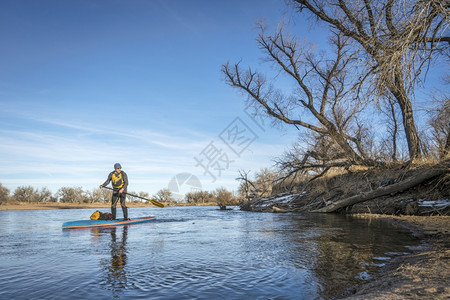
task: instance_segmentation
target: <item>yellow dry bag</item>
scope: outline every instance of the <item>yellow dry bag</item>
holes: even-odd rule
[[[90,217],[91,220],[98,220],[100,217],[100,213],[98,210],[94,212]]]

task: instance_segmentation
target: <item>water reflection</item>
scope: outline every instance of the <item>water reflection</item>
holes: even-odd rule
[[[110,257],[106,258],[100,260],[101,269],[106,272],[106,282],[101,284],[103,286],[107,289],[113,292],[114,297],[117,297],[117,294],[125,289],[127,285],[127,274],[126,270],[127,260],[127,242],[128,226],[124,226],[120,228],[115,227],[100,229],[93,229],[93,234],[101,239],[102,236],[107,238],[109,234],[110,241],[109,246],[106,250],[110,252]]]
[[[369,221],[348,216],[334,215],[313,215],[303,219],[298,219],[298,225],[299,231],[293,235],[301,254],[309,253],[313,254],[309,258],[309,268],[314,271],[321,295],[327,298],[345,291],[345,289],[364,280],[370,279],[371,274],[376,273],[383,264],[377,256],[382,255],[387,261],[398,253],[405,254],[405,244],[412,242],[413,238],[404,232],[378,220]]]
[[[108,281],[113,290],[122,289],[126,287],[127,279],[125,268],[127,261],[126,249],[126,245],[128,226],[123,227],[122,235],[121,239],[117,239],[116,228],[111,229],[111,255],[110,266],[108,266]]]

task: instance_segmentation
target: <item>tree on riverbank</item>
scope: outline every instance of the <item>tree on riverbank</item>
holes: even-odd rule
[[[167,188],[165,188],[160,190],[154,195],[154,199],[155,197],[157,201],[166,203],[170,203],[175,202],[175,200],[173,196],[171,191]]]
[[[414,117],[415,110],[411,100],[415,94],[417,86],[423,83],[425,75],[437,58],[448,58],[450,37],[445,36],[449,17],[448,5],[441,1],[427,1],[373,0],[365,1],[347,0],[331,2],[326,0],[313,1],[291,0],[291,4],[301,13],[306,13],[329,28],[332,53],[318,52],[312,45],[288,32],[282,26],[269,35],[265,26],[260,25],[257,43],[267,62],[271,62],[277,71],[272,80],[268,75],[250,68],[243,68],[240,63],[226,63],[222,67],[226,82],[246,95],[256,114],[267,114],[274,120],[297,128],[302,134],[301,147],[294,149],[279,164],[285,176],[296,176],[298,172],[313,170],[319,174],[323,174],[333,168],[348,168],[352,166],[379,166],[398,159],[397,152],[404,138],[408,151],[404,160],[422,158],[421,144],[428,139],[420,140]],[[291,91],[275,88],[276,79],[282,73],[295,85]],[[389,117],[385,125],[374,126],[369,116],[379,114]],[[448,153],[449,146],[441,143],[439,151]],[[392,143],[387,146],[385,136],[391,136]],[[448,134],[450,124],[444,124],[444,131]],[[397,117],[397,111],[401,112],[401,117]]]
[[[216,202],[221,210],[226,210],[227,205],[228,206],[233,206],[238,204],[238,199],[229,191],[222,187],[223,188],[217,188],[214,193],[215,199]]]
[[[21,202],[54,202],[55,200],[51,193],[47,188],[42,188],[39,192],[39,190],[34,188],[31,186],[21,186],[17,188],[16,188],[12,197],[14,201]]]
[[[357,83],[358,87],[366,87],[368,91],[365,95],[377,98],[394,98],[400,108],[409,151],[409,156],[413,159],[421,156],[420,143],[414,119],[414,113],[411,100],[416,84],[423,79],[423,74],[431,61],[441,54],[448,55],[450,37],[446,35],[449,15],[449,4],[444,1],[432,0],[428,1],[378,0],[363,1],[353,0],[344,0],[334,4],[326,0],[319,1],[293,0],[294,5],[300,12],[305,11],[329,26],[332,32],[339,32],[349,39],[354,49],[353,53],[365,63],[362,67],[365,78]]]
[[[5,187],[0,183],[0,204],[7,203],[9,202],[9,197],[10,199],[9,193],[10,195],[10,191],[9,189]]]
[[[190,192],[186,193],[185,198],[186,202],[190,204],[198,204],[213,203],[215,200],[214,194],[208,191],[193,191],[195,192]]]
[[[448,31],[450,5],[445,1],[385,0],[342,0],[338,1],[320,0],[290,0],[291,8],[326,27],[329,33],[329,48],[318,52],[314,45],[288,31],[286,26],[278,26],[272,33],[261,22],[256,40],[265,61],[270,63],[275,71],[272,77],[269,71],[263,72],[250,67],[242,67],[242,62],[223,64],[222,69],[227,84],[243,93],[256,114],[267,115],[276,123],[297,128],[301,134],[298,142],[276,160],[277,176],[272,182],[272,195],[258,195],[257,176],[253,179],[248,177],[249,172],[240,172],[239,179],[248,201],[244,207],[282,211],[324,211],[349,210],[370,199],[375,199],[376,209],[367,204],[368,212],[415,213],[419,201],[415,195],[442,202],[444,206],[427,212],[436,213],[448,212],[448,162],[450,151],[450,116],[448,92],[436,93],[426,90],[425,77],[436,69],[443,74],[443,85],[449,83],[447,70],[436,68],[439,63],[448,61],[450,46]],[[425,111],[429,112],[428,127],[416,128],[416,115],[426,119]],[[294,193],[293,197],[280,196],[289,203],[273,204],[279,193]],[[427,109],[421,110],[413,104],[416,96],[422,97]],[[434,184],[430,191],[426,184]],[[394,194],[402,195],[393,199]],[[276,87],[281,81],[281,89]],[[386,207],[379,206],[384,202]]]

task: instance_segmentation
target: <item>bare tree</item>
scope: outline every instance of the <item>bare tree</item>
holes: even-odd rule
[[[277,179],[278,175],[276,172],[272,171],[267,168],[264,168],[255,174],[255,183],[258,188],[260,191],[260,196],[265,197],[267,197],[271,195],[274,182]]]
[[[96,203],[100,202],[101,203],[105,203],[111,200],[112,192],[112,191],[105,189],[94,188],[90,191],[83,192],[84,197],[84,201],[88,203]]]
[[[142,198],[149,199],[150,197],[149,193],[141,191],[141,192],[138,193],[138,196]],[[132,201],[137,202],[141,202],[144,200],[135,197]],[[130,194],[134,194],[136,193],[132,193]]]
[[[195,192],[190,192],[186,193],[185,198],[186,202],[192,204],[201,204],[210,203],[214,202],[215,198],[213,194],[207,191],[193,191]]]
[[[111,201],[112,197],[113,191],[106,189],[102,188],[104,189],[99,189],[99,193],[95,195],[98,195],[98,201],[102,203],[107,203]]]
[[[227,205],[236,205],[238,202],[235,196],[229,191],[222,187],[221,188],[217,188],[214,194],[218,205],[221,210],[225,210]]]
[[[381,156],[385,156],[385,160],[392,160],[393,162],[397,162],[399,158],[398,152],[398,148],[399,132],[400,131],[399,124],[399,113],[396,107],[396,101],[391,97],[387,97],[380,103],[379,110],[386,121],[386,125],[387,135],[382,137],[380,153],[378,154]]]
[[[248,96],[249,100],[263,108],[267,114],[280,121],[321,135],[330,137],[338,149],[338,154],[333,156],[340,158],[338,162],[328,157],[321,158],[326,167],[339,166],[343,165],[342,158],[349,164],[375,165],[375,163],[367,154],[362,143],[362,128],[358,120],[358,114],[363,110],[365,103],[356,97],[358,92],[357,87],[354,83],[356,69],[349,70],[348,65],[355,65],[356,52],[349,48],[348,39],[340,33],[335,34],[330,40],[335,51],[333,59],[316,55],[312,48],[293,37],[286,35],[283,28],[278,29],[274,35],[266,35],[264,27],[260,26],[261,32],[258,36],[257,41],[261,49],[266,55],[268,60],[273,61],[278,68],[294,81],[296,88],[291,95],[286,96],[280,91],[275,89],[271,83],[267,81],[264,75],[251,69],[243,70],[238,63],[233,65],[227,63],[222,66],[222,71],[228,84],[241,90]]]
[[[435,144],[439,158],[443,159],[447,158],[450,154],[450,99],[447,98],[441,101],[436,101],[440,104],[435,111],[432,111],[432,115],[429,121],[432,131],[433,140]]]
[[[34,202],[38,202],[39,196],[38,190],[34,188],[31,186],[20,186],[15,189],[13,196],[13,199],[18,202],[27,202],[31,203]]]
[[[239,169],[239,176],[236,180],[240,181],[240,185],[238,189],[238,192],[242,200],[243,199],[250,200],[254,198],[267,197],[271,195],[273,190],[273,186],[275,181],[279,176],[278,172],[271,170],[267,168],[264,168],[257,172],[256,172],[253,180],[249,179],[249,175],[250,171],[247,172]]]
[[[440,0],[332,0],[291,0],[300,11],[306,10],[319,20],[329,25],[332,31],[341,33],[353,41],[359,51],[359,57],[365,65],[367,72],[366,78],[372,78],[369,82],[379,96],[388,93],[395,98],[401,109],[410,158],[416,158],[421,156],[419,139],[414,120],[413,109],[410,98],[414,91],[415,86],[428,63],[438,54],[442,53],[447,54],[450,38],[446,34],[449,17],[449,2]]]
[[[57,191],[56,196],[59,201],[59,202],[66,203],[83,203],[86,198],[87,200],[87,198],[81,187],[62,187]]]
[[[0,183],[0,204],[7,203],[9,203],[8,202],[10,198],[10,191],[9,189],[5,187]]]
[[[239,170],[239,177],[236,178],[237,181],[241,181],[238,190],[239,194],[242,198],[247,200],[250,199],[251,194],[252,190],[256,189],[256,187],[252,180],[251,181],[248,177],[250,171]]]
[[[37,197],[37,201],[40,202],[56,202],[56,198],[52,196],[52,195],[51,191],[47,188],[43,187],[38,193]]]
[[[172,193],[169,189],[165,188],[158,191],[156,195],[153,197],[155,198],[160,202],[164,202],[168,203],[169,202],[173,202],[174,200]]]
[[[295,144],[283,154],[283,156],[275,160],[275,164],[279,171],[280,175],[277,179],[279,185],[286,180],[290,180],[292,185],[298,176],[298,175],[307,174],[309,175],[311,181],[323,175],[333,167],[349,167],[348,163],[344,159],[342,152],[339,147],[329,136],[313,132],[305,135]],[[333,164],[329,164],[330,160],[334,162]]]

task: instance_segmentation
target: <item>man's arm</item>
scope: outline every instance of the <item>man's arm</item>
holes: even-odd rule
[[[128,182],[128,178],[127,174],[123,171],[121,172],[123,173],[122,176],[124,183],[123,187],[122,187],[125,192],[127,191]]]

